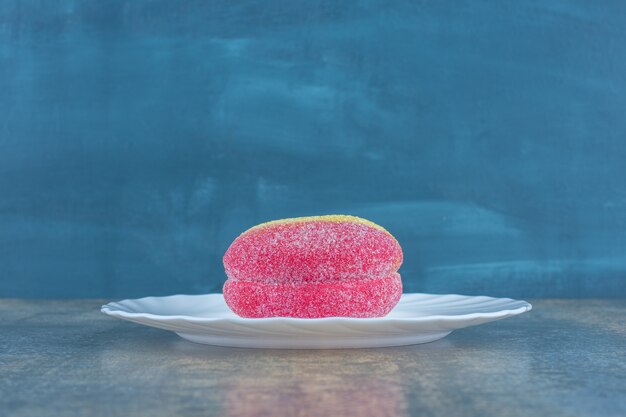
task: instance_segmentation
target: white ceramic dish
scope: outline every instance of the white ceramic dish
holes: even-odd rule
[[[152,297],[108,303],[100,310],[107,315],[145,325],[173,331],[183,338],[193,342],[222,346],[254,348],[287,348],[298,349],[386,347],[425,343],[443,338],[454,330],[485,323],[517,315],[531,310],[532,306],[525,301],[479,296],[417,294],[403,294],[400,302],[387,317],[360,319],[339,317],[315,319],[280,318],[247,319],[236,316],[227,306],[221,293],[204,295],[178,295],[163,297]]]

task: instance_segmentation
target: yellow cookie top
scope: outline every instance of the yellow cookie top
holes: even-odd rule
[[[242,235],[252,231],[276,225],[305,222],[314,222],[318,221],[325,222],[335,222],[339,223],[348,222],[352,223],[363,224],[382,231],[392,236],[388,231],[381,226],[373,222],[359,217],[348,215],[323,215],[321,216],[312,216],[291,218],[275,220],[259,224],[245,231]]]

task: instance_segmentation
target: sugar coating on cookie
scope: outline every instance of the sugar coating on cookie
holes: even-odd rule
[[[395,238],[383,228],[367,220],[352,216],[334,216],[306,217],[269,222],[252,228],[240,235],[228,249],[224,257],[224,266],[229,279],[254,282],[281,283],[340,281],[351,279],[368,279],[386,276],[398,270],[402,262],[402,250]]]
[[[352,216],[340,215],[330,215],[279,220],[258,225],[241,234],[230,246],[224,256],[224,265],[228,279],[224,286],[224,297],[230,308],[239,316],[254,318],[282,316],[308,318],[331,317],[378,317],[386,315],[399,301],[402,290],[401,278],[397,271],[403,260],[401,247],[393,236],[381,226],[367,220]]]
[[[400,299],[402,291],[401,279],[399,273],[393,273],[386,277],[373,279],[323,282],[313,282],[297,284],[289,283],[276,283],[270,284],[228,280],[224,286],[224,296],[227,304],[237,315],[248,318],[283,317],[312,318],[337,317],[352,317],[357,318],[380,317],[387,315]]]

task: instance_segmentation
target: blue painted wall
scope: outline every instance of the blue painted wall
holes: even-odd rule
[[[0,287],[1,297],[124,297],[218,291],[224,278],[221,256],[236,234],[258,222],[276,218],[328,213],[352,213],[376,221],[396,235],[406,251],[402,270],[406,291],[450,292],[519,297],[626,296],[626,3],[578,1],[359,2],[345,1],[205,1],[5,0],[0,3]]]

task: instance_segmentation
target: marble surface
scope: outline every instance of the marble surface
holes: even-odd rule
[[[602,300],[532,300],[533,311],[522,316],[459,331],[438,342],[423,345],[383,349],[302,351],[237,349],[198,345],[182,340],[173,333],[112,319],[98,312],[103,300],[51,301],[0,299],[0,414],[4,416],[63,416],[78,415],[111,416],[344,416],[500,416],[626,416],[626,299]]]
[[[152,295],[220,292],[225,278],[221,259],[233,239],[251,226],[269,220],[314,214],[354,214],[381,224],[398,239],[406,256],[401,269],[405,292],[454,292],[520,299],[558,297],[626,297],[626,2],[618,0],[473,0],[469,1],[373,0],[0,0],[0,268],[0,294],[6,297],[41,298],[139,298],[149,289]]]

